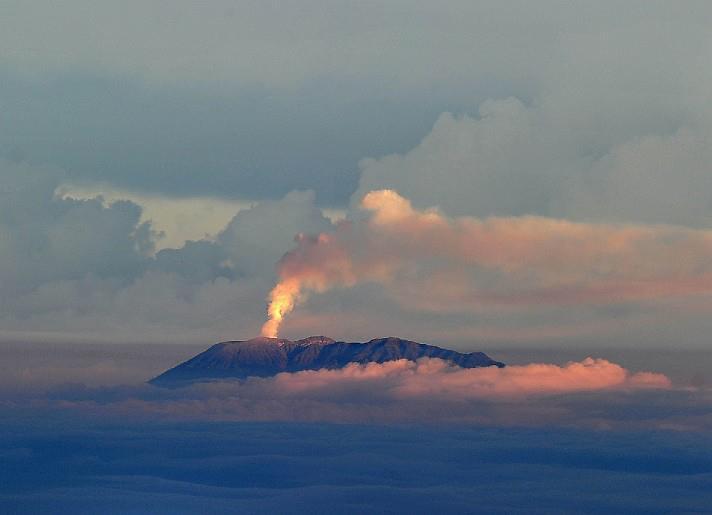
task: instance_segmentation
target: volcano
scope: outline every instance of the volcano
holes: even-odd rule
[[[216,344],[199,354],[150,380],[151,384],[162,386],[178,386],[189,383],[230,379],[244,379],[251,376],[268,377],[284,372],[326,369],[339,369],[351,364],[381,363],[402,359],[414,361],[423,358],[438,358],[463,368],[470,368],[496,366],[502,368],[505,364],[493,360],[483,352],[462,353],[430,345],[393,337],[373,339],[367,342],[351,342],[338,341],[322,336],[312,336],[304,339],[293,341],[285,339],[259,337],[244,341],[229,341]]]

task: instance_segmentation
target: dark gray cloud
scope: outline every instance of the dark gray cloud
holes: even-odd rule
[[[40,168],[0,161],[1,190],[0,215],[0,253],[1,257],[0,276],[6,296],[26,293],[48,281],[65,280],[77,280],[90,276],[109,280],[130,278],[138,273],[153,248],[153,236],[149,224],[139,222],[141,207],[128,201],[119,201],[105,207],[100,199],[82,200],[56,198],[53,193],[62,176],[61,172],[48,168]]]
[[[355,188],[358,180],[357,162],[365,155],[378,155],[410,148],[428,131],[433,119],[450,104],[443,100],[421,98],[423,103],[433,104],[420,111],[391,99],[370,98],[365,92],[344,92],[345,98],[338,99],[339,85],[324,81],[294,92],[277,91],[257,86],[235,85],[228,93],[208,87],[146,84],[137,79],[68,72],[45,78],[18,78],[5,69],[0,75],[5,85],[2,92],[3,120],[0,124],[0,153],[11,159],[24,159],[34,163],[50,163],[67,170],[67,179],[79,184],[106,183],[133,190],[179,196],[205,195],[244,199],[279,198],[294,189],[315,189],[324,205],[343,205]],[[384,118],[378,130],[373,130],[374,115]]]
[[[606,153],[612,146],[650,135],[669,135],[693,118],[709,119],[709,75],[706,71],[709,4],[694,2],[686,9],[675,9],[665,2],[587,3],[469,2],[453,1],[436,7],[425,1],[333,5],[321,0],[279,7],[261,2],[213,2],[209,8],[186,1],[167,10],[161,1],[130,3],[120,9],[79,1],[56,4],[5,4],[0,28],[3,119],[0,125],[0,153],[64,167],[75,182],[105,182],[125,188],[176,195],[213,195],[234,198],[279,198],[293,189],[315,189],[321,204],[344,204],[359,182],[358,160],[412,149],[443,111],[475,114],[484,100],[516,97],[525,104],[542,107],[546,120],[532,125],[540,135],[514,154],[509,172],[505,161],[491,168],[501,177],[474,183],[512,212],[542,209],[550,180],[567,172],[559,168],[574,165],[559,148],[546,162],[538,158],[567,143],[575,156],[591,159]],[[510,195],[507,186],[535,189],[529,197]],[[516,154],[537,169],[522,171]],[[486,193],[478,193],[476,198],[488,206]],[[544,174],[538,183],[528,175]],[[428,202],[442,202],[436,193]],[[439,167],[441,179],[448,167]]]
[[[299,232],[315,233],[329,228],[331,223],[314,204],[314,192],[292,192],[281,200],[264,202],[238,214],[214,240],[189,241],[179,249],[164,249],[153,255],[154,243],[159,238],[149,221],[141,222],[141,207],[129,201],[103,202],[101,198],[79,200],[53,194],[64,175],[61,170],[2,161],[0,167],[3,201],[0,205],[0,273],[4,294],[0,302],[6,340],[15,333],[34,334],[41,339],[90,338],[107,341],[132,340],[155,337],[168,341],[177,336],[185,341],[207,331],[201,338],[224,338],[237,331],[255,334],[263,317],[265,297],[274,279],[276,263]]]

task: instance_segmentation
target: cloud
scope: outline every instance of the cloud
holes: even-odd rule
[[[578,359],[561,364],[547,360],[499,368],[462,369],[437,359],[349,365],[342,369],[285,373],[272,377],[199,383],[180,388],[158,388],[143,381],[196,352],[194,347],[119,344],[99,348],[95,345],[58,345],[50,355],[42,344],[27,346],[20,343],[0,349],[7,359],[2,364],[4,381],[0,381],[0,424],[22,413],[64,417],[80,425],[82,420],[167,422],[182,421],[281,421],[371,424],[380,423],[470,424],[479,426],[572,427],[603,429],[639,429],[662,428],[691,431],[712,429],[710,389],[701,384],[690,387],[688,377],[678,377],[673,385],[665,374],[644,371],[659,368],[674,372],[704,370],[710,354],[636,353],[638,364],[625,366],[603,358]],[[652,356],[653,366],[643,363]]]
[[[646,393],[682,392],[664,374],[649,372],[632,372],[620,365],[601,358],[588,358],[559,365],[543,363],[467,369],[452,365],[439,359],[401,360],[382,363],[351,364],[341,369],[282,373],[272,377],[199,383],[175,389],[160,388],[137,382],[136,375],[147,367],[137,363],[137,369],[123,372],[134,384],[120,384],[119,361],[136,361],[141,353],[134,349],[129,357],[120,354],[93,361],[84,359],[80,366],[69,359],[27,360],[21,370],[9,371],[9,378],[0,387],[0,401],[7,409],[30,405],[38,409],[61,409],[102,414],[108,417],[156,418],[170,420],[271,420],[364,423],[375,422],[468,423],[506,425],[567,425],[572,423],[586,427],[597,426],[605,422],[613,425],[628,424],[619,414],[598,412],[594,418],[577,407],[578,399],[589,394],[597,402],[613,402],[612,407],[624,402],[648,403]],[[703,417],[685,421],[692,428],[706,423]],[[704,390],[700,390],[695,402],[705,404]],[[161,356],[146,355],[153,367]],[[660,423],[673,423],[662,411]],[[685,425],[677,415],[674,423]],[[87,380],[92,386],[80,383]]]
[[[292,374],[280,374],[274,380],[275,389],[280,394],[290,396],[339,395],[349,399],[352,390],[362,395],[366,389],[374,395],[402,399],[439,399],[450,402],[481,398],[512,397],[526,397],[612,389],[667,388],[671,386],[670,380],[663,375],[648,372],[632,374],[621,366],[603,359],[588,358],[580,362],[570,362],[563,366],[551,364],[532,364],[521,366],[509,366],[502,369],[495,367],[465,369],[451,365],[439,359],[422,359],[417,362],[401,360],[382,363],[352,364],[342,369],[334,370],[305,371]]]
[[[11,386],[0,392],[0,402],[8,409],[21,409],[23,405],[50,412],[61,410],[100,416],[109,419],[166,420],[287,421],[353,423],[468,423],[477,425],[611,427],[638,427],[647,424],[691,430],[709,426],[711,420],[697,408],[709,402],[704,391],[675,389],[666,375],[649,372],[633,372],[604,359],[587,359],[562,365],[538,363],[498,368],[461,369],[437,359],[424,359],[414,362],[403,360],[383,363],[353,364],[342,369],[283,373],[274,377],[204,383],[176,389],[166,389],[145,385],[120,385],[89,387],[74,382],[47,387],[39,377],[25,376],[21,392]],[[649,405],[651,397],[669,394],[678,399],[679,410],[653,412],[642,407]],[[636,405],[641,416],[629,418],[622,406]],[[102,365],[92,372],[100,372],[107,367]]]
[[[586,174],[569,183],[569,189],[559,198],[559,211],[570,217],[604,220],[627,221],[635,220],[651,223],[661,223],[696,226],[704,228],[712,226],[712,176],[709,165],[712,160],[712,134],[706,130],[684,127],[669,135],[647,135],[619,145],[594,163]]]
[[[238,273],[245,276],[271,276],[279,259],[292,244],[296,235],[300,233],[314,234],[331,229],[332,223],[315,204],[315,194],[311,191],[292,191],[279,201],[266,201],[256,204],[250,209],[239,212],[217,236],[218,243],[232,260]]]
[[[706,227],[712,223],[712,176],[709,172],[712,125],[707,121],[691,120],[676,127],[652,128],[643,132],[630,130],[609,141],[596,142],[595,138],[603,139],[604,128],[592,135],[587,127],[579,127],[562,113],[553,113],[558,99],[553,98],[542,105],[526,106],[515,98],[484,101],[477,117],[442,114],[430,132],[417,146],[405,153],[362,161],[359,187],[352,197],[354,207],[371,190],[394,189],[413,201],[420,208],[436,205],[453,215],[494,216],[538,215],[579,221],[671,224]],[[593,118],[585,117],[580,123],[594,123]],[[617,121],[609,120],[617,128]]]
[[[583,221],[637,223],[661,223],[708,227],[712,221],[712,186],[709,169],[712,126],[709,107],[710,74],[698,71],[698,56],[709,53],[709,35],[698,32],[701,26],[691,20],[668,18],[664,21],[651,12],[622,25],[593,16],[582,27],[569,20],[551,53],[543,53],[537,58],[536,87],[511,96],[503,92],[475,102],[478,110],[461,109],[443,113],[419,143],[406,151],[362,160],[359,187],[351,197],[354,207],[368,191],[394,188],[420,208],[436,205],[452,215],[491,216],[541,215]],[[677,34],[664,45],[654,34]],[[697,57],[692,48],[705,48]]]
[[[402,173],[395,185],[372,169],[355,198],[372,189],[396,188],[421,206],[438,204],[453,214],[487,215],[556,214],[545,211],[552,194],[547,190],[589,168],[585,165],[618,146],[649,136],[668,136],[683,127],[710,124],[709,30],[703,21],[710,17],[710,6],[700,1],[682,11],[662,2],[600,2],[577,5],[452,1],[434,7],[427,2],[357,3],[335,9],[329,1],[317,0],[277,9],[263,2],[214,1],[209,8],[186,2],[167,16],[162,1],[128,2],[123,9],[77,0],[61,7],[46,2],[40,11],[20,3],[5,7],[0,24],[2,99],[5,124],[0,127],[0,152],[66,168],[78,184],[104,183],[143,192],[185,196],[206,195],[245,199],[280,198],[292,189],[315,189],[322,204],[344,204],[358,183],[357,161],[364,157],[406,152],[422,139],[442,112],[477,114],[482,107],[480,139],[462,124],[450,135],[461,142],[441,142],[430,160],[434,169]],[[516,97],[526,109],[504,115],[499,100]],[[447,116],[442,116],[442,130],[447,130]],[[482,213],[486,205],[498,211]]]
[[[156,249],[170,248],[175,249],[182,247],[187,241],[194,241],[212,238],[222,230],[237,212],[250,208],[255,202],[240,201],[210,197],[191,196],[187,197],[171,197],[166,195],[138,193],[105,185],[90,187],[81,187],[70,184],[61,184],[56,192],[59,196],[87,200],[101,197],[106,205],[118,200],[128,200],[141,206],[141,222],[150,222],[155,231],[162,235],[155,243]]]
[[[502,426],[573,426],[591,428],[660,427],[694,430],[712,426],[710,389],[704,378],[709,375],[709,351],[607,351],[616,359],[588,358],[581,350],[569,349],[569,361],[563,361],[561,349],[544,353],[534,350],[492,354],[508,363],[506,368],[461,369],[438,360],[405,361],[353,365],[341,370],[324,370],[237,381],[201,383],[182,388],[169,389],[150,386],[145,381],[204,349],[200,345],[130,344],[55,344],[48,353],[46,343],[16,342],[0,346],[0,424],[18,411],[52,412],[79,422],[85,416],[124,423],[126,419],[157,421],[190,420],[266,420],[371,423],[466,423]]]
[[[580,431],[545,428],[519,429],[433,426],[260,423],[161,422],[133,423],[128,431],[125,422],[55,416],[26,418],[22,431],[10,421],[1,421],[0,452],[5,466],[0,469],[0,509],[4,512],[61,513],[199,513],[310,513],[320,511],[356,514],[367,512],[452,513],[472,512],[538,514],[558,510],[580,512],[583,492],[587,513],[633,512],[705,512],[709,506],[711,455],[708,435],[673,432]]]
[[[571,173],[578,167],[575,147],[560,140],[560,135],[549,127],[541,127],[540,110],[528,108],[517,98],[485,101],[479,108],[479,117],[455,116],[449,113],[441,114],[428,135],[416,146],[404,154],[395,154],[376,159],[365,159],[360,164],[361,171],[359,187],[352,197],[352,203],[356,205],[371,190],[393,189],[412,199],[418,207],[438,205],[450,213],[457,215],[467,214],[476,216],[542,214],[559,187],[558,183],[564,174]]]
[[[264,300],[278,273],[286,293],[303,304],[296,317],[289,322],[286,330],[303,334],[328,332],[338,337],[373,338],[373,332],[448,342],[537,339],[570,337],[614,331],[635,316],[643,328],[649,322],[654,342],[664,338],[654,306],[680,302],[679,313],[693,320],[684,333],[693,340],[706,310],[701,300],[709,291],[710,236],[703,230],[664,226],[583,223],[543,217],[449,217],[437,210],[418,209],[396,193],[374,192],[365,197],[363,210],[334,225],[316,205],[313,192],[292,192],[280,200],[263,202],[241,211],[212,239],[186,242],[181,248],[153,250],[158,237],[150,221],[143,221],[141,208],[132,202],[71,198],[54,194],[64,175],[59,170],[7,162],[1,168],[7,201],[3,205],[0,276],[6,290],[15,292],[2,298],[3,338],[73,339],[103,341],[210,341],[253,336],[263,318]],[[303,302],[310,291],[324,293],[324,298]],[[293,244],[294,234],[300,234],[295,249],[279,260]]]
[[[264,297],[273,281],[275,264],[299,232],[317,232],[329,230],[331,223],[315,205],[313,192],[292,192],[279,201],[268,201],[240,211],[213,238],[185,242],[180,248],[165,248],[155,252],[155,243],[161,238],[150,221],[143,219],[141,207],[131,201],[117,200],[109,202],[101,197],[74,199],[60,188],[65,176],[63,170],[2,161],[0,167],[3,200],[0,204],[0,277],[4,294],[0,300],[4,339],[23,338],[62,340],[73,339],[101,341],[184,340],[228,339],[238,330],[255,334],[264,308]]]
[[[29,165],[0,161],[0,178],[2,182],[0,209],[0,276],[7,301],[9,297],[23,294],[51,280],[79,280],[86,276],[93,276],[107,280],[123,281],[131,278],[142,270],[153,247],[153,236],[150,224],[139,222],[141,208],[129,201],[118,201],[106,205],[99,199],[80,200],[54,197],[54,191],[62,176],[62,171],[47,167],[34,167]]]

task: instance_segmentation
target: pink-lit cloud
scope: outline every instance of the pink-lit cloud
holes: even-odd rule
[[[686,393],[673,387],[665,375],[649,372],[634,373],[606,359],[589,359],[559,365],[542,363],[496,368],[462,369],[437,359],[423,359],[417,362],[403,360],[383,363],[353,364],[342,369],[283,373],[274,377],[198,384],[173,390],[150,387],[119,387],[109,390],[64,387],[47,399],[32,401],[37,407],[98,413],[102,416],[126,418],[213,420],[269,420],[354,423],[390,423],[413,422],[436,423],[467,423],[493,425],[573,425],[585,427],[609,427],[648,424],[646,417],[629,421],[620,412],[623,406]],[[681,418],[675,422],[694,428],[710,427],[709,416]],[[672,421],[662,411],[655,424],[668,424]]]
[[[451,401],[495,397],[528,397],[555,394],[613,389],[670,388],[671,382],[665,375],[651,372],[631,373],[622,366],[603,359],[587,358],[580,362],[570,362],[562,366],[551,364],[537,363],[501,368],[491,367],[467,369],[451,365],[442,360],[425,358],[416,362],[405,360],[392,361],[383,363],[351,364],[342,369],[310,371],[277,375],[273,381],[276,394],[295,396],[324,393],[331,394],[343,390],[365,388],[378,391],[378,395],[398,399],[422,399],[443,398]]]

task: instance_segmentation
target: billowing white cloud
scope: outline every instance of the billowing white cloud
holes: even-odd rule
[[[354,206],[369,191],[386,188],[398,190],[419,208],[435,205],[454,215],[492,216],[541,215],[581,220],[654,223],[709,226],[712,221],[712,174],[710,170],[712,139],[712,112],[709,108],[712,78],[700,60],[709,60],[712,47],[709,31],[685,15],[658,17],[660,4],[634,20],[615,22],[609,17],[597,17],[592,9],[584,27],[569,21],[560,33],[554,52],[538,57],[537,87],[512,96],[497,94],[480,103],[477,114],[443,113],[419,144],[405,152],[362,160],[360,184],[352,199]]]
[[[574,147],[560,140],[557,134],[541,126],[542,121],[539,110],[528,108],[515,98],[485,102],[480,108],[480,116],[476,118],[465,115],[456,117],[448,113],[441,115],[431,131],[420,144],[403,155],[394,155],[362,161],[360,186],[352,198],[355,204],[369,191],[381,189],[394,189],[413,201],[419,207],[437,205],[454,215],[467,214],[476,216],[542,214],[559,188],[562,177],[574,173],[579,166]]]

